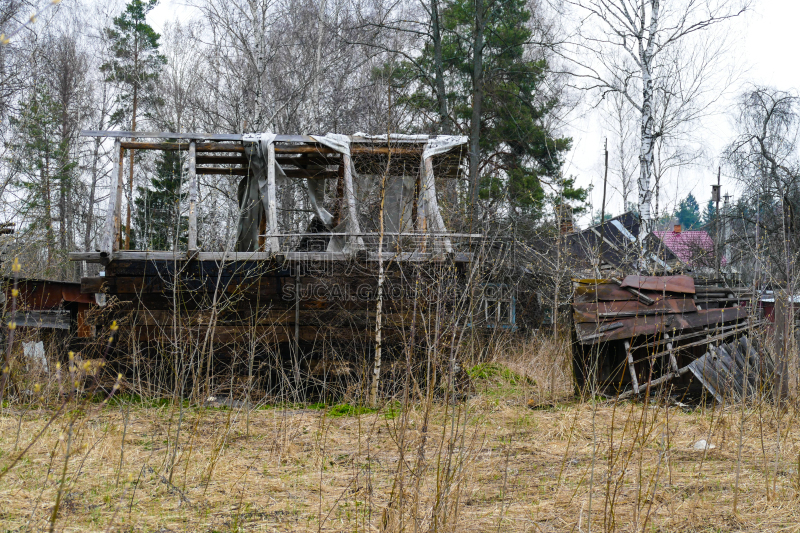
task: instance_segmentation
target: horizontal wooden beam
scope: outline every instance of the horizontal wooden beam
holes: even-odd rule
[[[286,156],[280,157],[276,157],[276,162],[282,165],[293,165],[297,166],[314,165],[340,165],[342,160],[336,155],[330,155],[318,154],[312,155],[308,154],[297,157]]]
[[[171,132],[139,132],[123,131],[101,130],[82,130],[80,135],[84,137],[129,138],[130,139],[149,138],[154,139],[167,139],[221,141],[243,141],[245,136],[241,134],[215,134],[199,132],[189,132],[185,133]],[[274,142],[294,142],[313,143],[317,142],[312,137],[304,135],[277,135]]]
[[[204,155],[196,156],[196,164],[240,164],[245,165],[249,164],[248,158],[241,155],[232,156]]]
[[[195,172],[199,175],[235,175],[244,176],[249,173],[249,168],[233,167],[197,167]]]
[[[275,149],[276,154],[337,154],[338,152],[325,146],[317,145],[298,145],[276,144]]]
[[[199,252],[195,259],[201,261],[264,261],[268,260],[285,261],[348,261],[353,258],[353,254],[342,252],[287,252],[275,254],[268,252],[221,252]],[[186,260],[186,252],[176,251],[120,251],[114,255],[114,261],[145,260],[143,261]],[[413,252],[391,253],[385,251],[381,256],[382,261],[411,262],[443,261],[447,256],[429,253]],[[102,262],[108,259],[99,252],[73,252],[69,254],[70,261]],[[457,262],[468,262],[472,261],[474,254],[466,252],[458,252],[452,255],[453,260]],[[368,252],[367,261],[379,261],[378,254],[374,252]]]
[[[175,151],[181,150],[188,151],[189,143],[165,143],[133,142],[127,141],[120,144],[123,149],[152,150]],[[244,153],[245,150],[243,145],[228,143],[210,143],[196,143],[196,152],[235,152]]]

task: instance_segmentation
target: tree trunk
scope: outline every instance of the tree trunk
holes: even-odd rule
[[[653,128],[653,80],[651,71],[656,39],[655,34],[658,28],[660,0],[651,0],[651,16],[648,40],[645,46],[643,33],[639,37],[639,59],[642,71],[641,141],[639,160],[640,164],[639,189],[639,210],[641,222],[640,234],[640,240],[653,229],[651,209],[652,192],[650,188],[652,174],[653,154],[655,139]]]
[[[479,182],[480,141],[481,109],[483,94],[483,52],[484,44],[483,40],[484,24],[484,0],[476,0],[476,4],[473,52],[473,77],[472,113],[470,135],[470,163],[469,174],[470,204],[469,209],[472,231],[474,232],[477,225],[477,206]]]
[[[126,244],[125,249],[130,250],[130,246],[131,242],[130,238],[131,230],[131,205],[133,201],[134,164],[134,158],[135,150],[130,149],[129,198],[128,198],[126,214]],[[138,87],[134,83],[133,96],[132,127],[132,131],[136,132],[136,123],[138,99]]]
[[[434,48],[434,57],[435,83],[439,110],[441,129],[441,133],[447,135],[452,135],[452,124],[449,116],[444,79],[444,74],[442,52],[442,46],[438,5],[438,0],[431,0],[431,15],[432,37]]]
[[[51,186],[49,173],[50,161],[49,152],[45,152],[45,164],[41,172],[45,210],[46,224],[47,254],[47,269],[49,269],[52,263],[52,249],[54,241],[52,222],[51,191]]]

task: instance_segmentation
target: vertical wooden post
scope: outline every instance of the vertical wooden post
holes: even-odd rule
[[[639,395],[639,385],[632,355],[630,342],[625,341],[624,345],[626,352],[627,361],[634,393]]]
[[[268,205],[267,214],[267,232],[270,236],[267,240],[270,252],[275,253],[279,251],[279,241],[276,235],[278,231],[277,222],[276,178],[275,169],[275,148],[273,143],[269,143],[268,154],[267,177],[268,181],[267,188],[267,201]]]
[[[112,152],[113,161],[112,178],[109,190],[109,197],[104,232],[100,246],[100,250],[107,255],[107,260],[110,261],[113,257],[114,250],[118,248],[119,220],[119,207],[121,187],[121,174],[122,152],[120,138],[114,141],[114,148]],[[117,180],[116,187],[114,180],[115,176]]]
[[[125,151],[121,147],[119,152],[118,175],[118,179],[116,193],[115,210],[114,251],[117,251],[121,249],[121,212],[124,184],[124,169],[123,164]]]
[[[196,165],[196,141],[192,140],[189,145],[188,160],[189,201],[189,217],[188,240],[187,255],[190,260],[197,252],[197,188]]]
[[[671,367],[673,372],[678,373],[679,369],[676,358],[673,348],[673,344],[669,341],[666,345],[669,352],[669,358]],[[665,333],[665,339],[669,339],[670,337],[668,333]]]

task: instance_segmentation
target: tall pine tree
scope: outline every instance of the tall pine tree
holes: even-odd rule
[[[106,28],[105,32],[111,43],[113,59],[101,66],[107,80],[118,84],[123,90],[119,100],[119,108],[114,117],[117,123],[126,123],[125,117],[131,117],[130,126],[132,131],[136,131],[139,107],[147,107],[157,99],[154,89],[161,70],[167,58],[159,53],[159,43],[160,35],[146,22],[146,16],[157,4],[159,0],[131,0],[121,15],[114,18],[112,27]],[[126,226],[126,248],[130,249],[131,203],[133,196],[133,183],[134,151],[130,149],[130,164]]]
[[[436,117],[425,130],[435,130],[448,121],[439,116],[442,109],[448,109],[456,130],[478,139],[477,194],[485,203],[503,204],[507,209],[492,210],[538,220],[546,200],[554,200],[555,196],[546,194],[546,186],[557,193],[557,202],[584,202],[588,192],[575,185],[574,179],[562,176],[561,170],[565,155],[571,145],[571,139],[555,136],[547,124],[559,105],[558,96],[544,97],[550,69],[546,59],[531,59],[532,33],[530,26],[531,13],[525,0],[448,0],[435,2],[440,23],[436,28],[439,32],[440,46],[433,37],[423,49],[420,57],[403,63],[391,73],[395,84],[402,92],[397,102],[422,116]],[[439,68],[443,69],[445,84],[437,74]],[[441,91],[445,91],[446,106],[441,101]]]

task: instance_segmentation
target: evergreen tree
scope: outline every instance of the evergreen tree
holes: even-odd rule
[[[63,232],[66,228],[54,228],[53,222],[59,218],[55,217],[53,202],[62,184],[70,179],[77,165],[69,151],[69,140],[61,137],[61,107],[49,92],[46,85],[36,82],[28,97],[22,101],[22,112],[20,116],[10,118],[10,123],[16,132],[10,143],[11,155],[7,162],[15,172],[16,176],[15,184],[23,191],[20,204],[21,212],[30,222],[29,228],[35,232],[44,230],[46,265],[48,269],[55,263],[56,232]]]
[[[125,117],[131,117],[130,128],[135,131],[140,106],[147,108],[157,100],[154,89],[161,70],[167,58],[159,53],[159,43],[160,35],[146,22],[146,16],[157,4],[159,0],[131,0],[121,15],[114,18],[112,27],[106,28],[105,33],[111,43],[112,59],[101,66],[101,71],[105,73],[107,81],[116,83],[123,89],[118,102],[119,107],[112,119],[117,123],[126,123]],[[133,195],[134,150],[130,150],[130,168],[126,225],[126,247],[130,248],[130,231],[131,219],[130,202]]]
[[[703,215],[703,219],[702,221],[704,225],[709,225],[715,220],[716,216],[715,202],[713,200],[709,200],[704,211]]]
[[[137,187],[137,197],[134,202],[136,208],[133,220],[133,231],[132,240],[134,248],[153,250],[169,250],[180,248],[180,244],[187,244],[188,218],[180,215],[180,205],[187,195],[181,191],[181,170],[182,164],[180,153],[176,151],[161,151],[156,162],[156,174],[151,180],[150,187]]]
[[[529,25],[531,14],[525,0],[499,0],[484,4],[468,0],[439,1],[441,17],[441,63],[445,72],[447,106],[458,130],[468,132],[472,127],[476,83],[481,83],[480,130],[479,197],[485,202],[507,204],[509,213],[538,219],[547,200],[556,198],[546,193],[546,187],[557,192],[557,201],[583,203],[588,191],[576,186],[572,177],[564,178],[561,173],[564,157],[571,145],[571,139],[554,136],[546,121],[559,107],[558,97],[542,98],[550,72],[547,60],[530,58],[529,48],[532,35]],[[435,83],[436,51],[432,41],[423,48],[421,58],[403,64],[392,73],[397,87],[407,88],[397,101],[411,110],[426,116],[437,116],[441,108]],[[478,16],[482,29],[482,68],[476,81],[473,33]],[[434,130],[438,120],[430,124]]]
[[[675,212],[675,216],[684,229],[693,229],[699,227],[701,220],[701,215],[699,205],[694,196],[690,192],[687,197],[680,201],[677,211]]]

